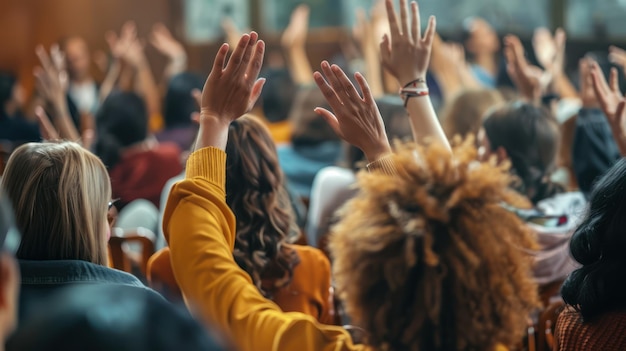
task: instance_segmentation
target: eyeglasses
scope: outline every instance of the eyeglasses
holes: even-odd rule
[[[108,202],[108,210],[110,210],[113,206],[116,203],[121,199],[119,198],[115,199],[114,199]]]

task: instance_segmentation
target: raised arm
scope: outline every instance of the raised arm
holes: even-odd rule
[[[250,276],[238,267],[232,256],[235,238],[235,218],[225,202],[226,156],[225,151],[230,123],[250,109],[260,94],[264,81],[257,78],[263,62],[264,44],[255,32],[243,35],[230,59],[226,60],[228,45],[224,44],[219,51],[202,93],[200,125],[196,151],[190,156],[187,164],[186,179],[173,187],[164,214],[164,233],[171,251],[171,262],[175,277],[191,309],[201,316],[203,320],[225,332],[241,351],[265,350],[272,351],[292,350],[307,351],[350,351],[363,349],[353,346],[348,333],[341,328],[320,325],[312,317],[297,313],[283,313],[278,306],[263,297],[252,283]]]
[[[426,83],[426,75],[430,60],[432,46],[435,35],[436,22],[434,16],[430,17],[424,36],[421,35],[419,12],[417,2],[411,2],[409,15],[407,0],[400,0],[400,20],[394,9],[392,0],[385,0],[390,29],[390,35],[385,35],[381,44],[381,53],[383,66],[394,76],[403,89],[402,93],[410,119],[413,133],[415,140],[421,143],[428,140],[449,147],[448,141],[439,122],[428,93],[428,87]]]
[[[67,104],[66,94],[68,81],[67,73],[63,71],[59,64],[64,59],[55,56],[61,55],[58,46],[54,45],[51,49],[51,54],[50,56],[42,46],[36,47],[36,53],[42,66],[35,69],[36,84],[38,91],[50,107],[53,115],[53,123],[57,130],[60,138],[77,142],[80,140],[80,135],[72,121]]]
[[[297,7],[292,13],[290,21],[281,38],[281,44],[287,58],[288,67],[293,79],[297,84],[304,85],[312,84],[312,78],[313,71],[310,62],[306,53],[306,42],[308,30],[310,10],[308,6],[303,4]]]
[[[153,27],[150,40],[151,45],[167,58],[168,62],[164,71],[161,84],[165,88],[170,79],[174,76],[185,71],[187,68],[187,54],[182,44],[176,40],[165,25],[161,23],[156,23]]]
[[[614,140],[619,149],[622,156],[626,156],[626,128],[624,124],[626,122],[625,117],[626,113],[625,108],[626,104],[626,100],[619,89],[619,81],[617,69],[612,68],[610,72],[610,85],[606,80],[597,62],[592,62],[591,69],[591,75],[593,83],[593,88],[598,102],[607,119],[613,135]]]

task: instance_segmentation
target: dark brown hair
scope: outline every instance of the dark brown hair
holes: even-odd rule
[[[293,268],[300,262],[297,254],[286,242],[292,230],[297,231],[288,195],[284,186],[282,170],[279,165],[275,147],[268,130],[256,117],[244,116],[231,123],[226,151],[227,159],[226,201],[235,215],[237,223],[234,257],[239,266],[248,273],[259,290],[267,296],[271,296],[272,290],[288,284],[293,274]]]
[[[535,248],[536,244],[529,229],[512,213],[501,206],[501,202],[514,203],[526,201],[508,187],[511,177],[506,166],[476,162],[477,151],[471,140],[453,148],[453,156],[442,146],[417,147],[411,144],[402,145],[392,159],[398,170],[396,176],[377,173],[361,173],[359,177],[360,193],[342,209],[340,222],[333,230],[329,245],[334,258],[333,270],[337,290],[355,324],[366,329],[368,333],[365,342],[376,350],[394,351],[493,350],[496,345],[512,346],[521,341],[529,313],[538,306],[537,287],[531,274],[531,258],[525,254],[523,248]]]
[[[522,102],[515,102],[504,106],[492,112],[486,119],[483,124],[486,136],[493,151],[501,147],[505,150],[512,166],[512,171],[520,179],[515,186],[518,191],[525,195],[535,204],[540,201],[564,191],[563,187],[550,181],[550,176],[555,168],[560,141],[560,132],[558,123],[553,115],[547,109]]]

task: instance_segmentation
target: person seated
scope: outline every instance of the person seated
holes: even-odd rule
[[[6,350],[62,350],[71,351],[88,350],[109,351],[118,350],[139,351],[178,350],[221,351],[232,350],[214,335],[209,335],[204,328],[187,313],[176,308],[154,293],[129,287],[109,286],[75,285],[61,290],[48,298],[38,301],[36,308],[40,312],[17,330],[8,340]]]
[[[335,261],[334,270],[337,287],[355,324],[365,330],[365,345],[355,345],[346,329],[320,324],[312,317],[299,313],[285,313],[261,295],[248,274],[237,266],[232,254],[236,240],[236,218],[226,203],[227,143],[230,123],[246,113],[257,97],[264,82],[257,79],[264,52],[264,44],[254,32],[243,35],[227,64],[228,44],[220,48],[204,88],[197,150],[188,159],[186,178],[173,187],[165,212],[164,228],[171,252],[171,262],[175,277],[190,307],[206,322],[212,321],[233,339],[241,351],[264,350],[464,350],[501,350],[519,343],[526,327],[528,313],[539,304],[527,257],[521,249],[533,245],[532,235],[517,217],[502,206],[502,202],[514,202],[520,198],[508,189],[511,178],[505,167],[476,163],[477,153],[472,145],[450,149],[427,95],[404,94],[417,139],[427,132],[437,144],[428,147],[403,147],[393,156],[374,99],[362,75],[356,74],[362,96],[340,68],[324,62],[314,78],[335,114],[328,110],[316,109],[341,137],[364,152],[373,174],[362,177],[360,193],[344,210],[331,244]],[[424,81],[436,22],[431,17],[423,40],[419,34],[417,3],[412,3],[410,16],[403,0],[401,22],[395,13],[392,0],[386,0],[392,34],[383,41],[383,61],[402,86],[411,81]],[[409,16],[414,30],[401,32],[399,28],[409,28]]]
[[[0,306],[0,345],[4,345],[9,336],[13,333],[17,326],[18,322],[17,314],[18,310],[18,306],[20,273],[14,255],[20,242],[21,236],[18,229],[16,228],[14,215],[10,201],[0,186],[0,298],[3,302]]]
[[[100,103],[99,87],[91,73],[91,68],[92,60],[88,45],[83,38],[77,36],[73,36],[62,39],[60,43],[61,49],[65,55],[65,62],[69,79],[68,94],[70,105],[77,109],[77,113],[82,114],[95,115]]]
[[[261,74],[266,80],[266,85],[262,92],[259,103],[268,127],[274,141],[278,145],[286,144],[290,142],[293,125],[289,119],[290,111],[297,93],[298,87],[291,77],[289,72],[286,68],[276,67],[269,67],[264,69]]]
[[[461,43],[464,45],[466,56],[471,64],[471,70],[477,81],[484,87],[490,89],[496,88],[497,84],[498,75],[501,69],[499,56],[501,47],[500,40],[496,31],[486,20],[476,17],[468,17],[463,22]]]
[[[95,152],[109,169],[114,199],[121,199],[114,205],[120,210],[134,200],[143,199],[149,201],[158,209],[161,190],[169,179],[181,173],[182,167],[180,158],[181,152],[177,145],[170,143],[158,143],[148,132],[148,116],[144,102],[139,96],[133,93],[119,92],[114,92],[106,99],[96,115],[97,139],[95,146]],[[157,228],[147,228],[153,230]]]
[[[111,186],[105,166],[97,157],[78,144],[71,142],[55,143],[28,143],[17,148],[10,158],[1,182],[15,210],[16,226],[22,234],[22,239],[16,254],[18,259],[21,273],[20,310],[21,322],[39,313],[33,303],[48,296],[58,288],[74,284],[98,284],[127,285],[142,289],[147,289],[138,279],[131,275],[107,267],[107,242],[110,236],[108,212],[111,206]]]
[[[13,143],[19,143],[37,141],[41,140],[40,132],[37,125],[26,120],[22,114],[22,109],[25,98],[23,90],[14,75],[7,73],[0,72],[0,140],[9,141]]]
[[[284,311],[299,311],[312,316],[323,323],[332,324],[334,320],[331,290],[330,263],[321,251],[308,246],[292,245],[300,235],[285,187],[283,174],[278,163],[275,147],[268,130],[261,120],[248,114],[230,123],[226,149],[230,156],[227,160],[226,187],[226,202],[235,215],[237,231],[233,255],[239,267],[247,272],[258,289],[264,296],[274,301]],[[177,290],[171,269],[169,249],[157,253],[150,261],[149,269],[152,282],[164,282],[166,294],[170,295]]]
[[[324,97],[315,87],[301,87],[294,102],[289,118],[293,128],[291,135],[291,143],[278,146],[278,156],[280,164],[287,178],[289,188],[302,198],[309,199],[313,181],[317,173],[323,168],[337,164],[341,157],[341,141],[322,118],[313,112],[313,107],[325,105]]]
[[[536,234],[542,249],[532,252],[535,262],[534,269],[536,281],[541,285],[556,282],[562,282],[577,266],[568,255],[568,243],[584,212],[586,201],[583,194],[579,192],[566,192],[564,187],[551,181],[550,177],[555,168],[560,136],[558,123],[554,117],[547,109],[522,102],[514,102],[492,111],[486,118],[479,138],[484,152],[483,158],[487,159],[494,155],[498,162],[511,162],[511,171],[516,180],[511,187],[526,197],[527,204],[510,209],[519,215]]]
[[[176,75],[169,81],[165,97],[164,110],[163,114],[165,126],[164,130],[156,134],[156,137],[159,142],[171,142],[176,144],[182,150],[188,150],[192,145],[197,132],[197,126],[192,119],[193,115],[199,113],[199,108],[192,94],[193,91],[202,89],[204,83],[201,77],[193,73],[185,72]]]
[[[603,176],[596,183],[589,197],[589,208],[581,224],[573,235],[570,244],[571,256],[582,266],[570,275],[562,286],[561,293],[568,307],[558,317],[555,330],[556,351],[574,351],[599,350],[614,351],[626,349],[626,305],[622,296],[626,285],[620,278],[626,268],[623,251],[625,246],[623,229],[626,225],[624,214],[626,210],[626,187],[626,160],[621,159]]]

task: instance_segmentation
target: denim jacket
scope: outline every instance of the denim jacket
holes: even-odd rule
[[[20,308],[20,322],[32,314],[42,311],[31,311],[31,307],[43,299],[62,288],[78,284],[101,284],[137,287],[139,289],[150,289],[144,286],[139,279],[127,273],[89,262],[78,260],[61,260],[43,261],[19,260],[21,275]]]

